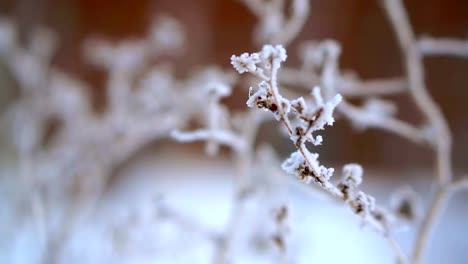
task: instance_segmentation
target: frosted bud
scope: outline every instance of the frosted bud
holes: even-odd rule
[[[249,55],[248,53],[244,53],[239,56],[232,55],[231,58],[231,63],[236,70],[237,71],[241,74],[247,72],[254,72],[257,68],[256,64],[260,62],[260,58],[258,54],[256,53]]]
[[[343,181],[348,182],[357,186],[361,184],[362,180],[363,173],[363,169],[361,165],[352,163],[353,164],[348,164],[343,167]]]
[[[299,178],[304,179],[310,173],[306,172],[305,174],[306,166],[305,161],[303,157],[299,151],[296,151],[291,154],[289,158],[285,160],[282,164],[282,168],[286,173],[294,175],[298,175],[302,176]],[[308,167],[307,170],[308,171]]]
[[[274,46],[270,45],[264,45],[260,54],[262,61],[267,62],[270,60],[278,60],[279,62],[283,62],[286,60],[287,56],[286,51],[282,45],[278,45]]]
[[[254,107],[255,106],[261,109],[265,109],[269,108],[271,94],[269,92],[269,85],[265,82],[263,81],[258,84],[259,89],[258,89],[254,94],[252,86],[249,90],[249,98],[246,104],[250,107]]]
[[[337,106],[342,100],[342,96],[340,94],[336,94],[332,99],[324,105],[323,118],[324,123],[330,126],[334,124],[335,119],[333,118],[333,114],[334,110]]]
[[[375,208],[375,198],[372,198],[374,197],[368,195],[361,191],[359,191],[356,195],[349,203],[354,210],[355,213],[364,217],[368,217],[371,213]]]
[[[410,186],[406,186],[400,188],[393,193],[390,201],[390,205],[395,214],[404,219],[409,220],[415,220],[421,217],[421,202],[420,198],[414,190]]]
[[[297,113],[301,114],[307,112],[307,105],[303,97],[300,97],[290,102],[291,106]]]
[[[321,135],[317,135],[314,139],[311,135],[311,138],[310,136],[312,144],[316,146],[321,145],[323,141],[323,137]]]
[[[358,164],[348,164],[343,167],[342,178],[337,187],[341,191],[343,195],[345,200],[353,199],[355,197],[357,189],[357,186],[361,184],[362,180],[363,171],[362,167]]]

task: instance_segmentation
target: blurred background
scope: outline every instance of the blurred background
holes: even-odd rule
[[[192,69],[205,65],[218,65],[227,69],[231,68],[230,55],[260,49],[252,40],[253,28],[257,21],[255,17],[239,0],[141,0],[137,1],[115,0],[0,0],[0,14],[13,20],[18,24],[21,41],[25,41],[35,25],[43,25],[57,33],[59,42],[52,60],[53,65],[89,84],[87,88],[92,96],[92,108],[99,116],[108,106],[105,89],[108,75],[105,71],[86,62],[82,57],[84,40],[91,38],[103,38],[116,43],[122,40],[141,38],[145,35],[153,17],[162,14],[174,17],[184,26],[188,44],[182,56],[175,59],[177,76],[187,76]],[[226,207],[232,194],[230,187],[232,172],[225,172],[223,168],[229,165],[225,154],[215,158],[203,158],[203,144],[179,145],[167,139],[144,146],[114,171],[116,184],[105,200],[111,211],[146,203],[152,187],[164,193],[169,204],[186,210],[185,214],[220,230],[230,209]],[[363,79],[368,79],[403,76],[404,71],[399,48],[385,15],[376,0],[310,0],[311,11],[304,29],[288,50],[295,50],[302,40],[336,39],[342,46],[340,68],[353,70]],[[339,164],[355,162],[363,165],[370,180],[365,187],[380,200],[386,201],[392,190],[404,184],[412,184],[425,197],[432,188],[433,153],[426,147],[408,143],[405,139],[379,130],[356,131],[348,122],[337,122],[333,128],[324,131],[325,147],[317,147],[323,164]],[[351,263],[393,263],[391,258],[382,259],[381,255],[390,255],[387,245],[371,232],[364,232],[357,228],[358,221],[349,223],[341,207],[334,205],[325,210],[320,204],[307,205],[308,195],[296,192],[294,188],[290,189],[291,201],[299,201],[291,221],[296,221],[294,237],[300,241],[312,237],[312,245],[319,245],[309,256],[305,245],[297,245],[297,261],[314,259],[318,263],[338,263],[345,260]],[[467,153],[468,141],[468,60],[454,57],[425,58],[427,84],[431,94],[440,106],[453,132],[453,163],[456,177],[468,171]],[[464,39],[468,39],[468,1],[452,0],[413,0],[405,2],[416,34]],[[468,219],[468,209],[464,203],[468,196],[463,194],[456,197],[447,210],[447,214],[436,233],[429,263],[466,263],[468,242],[459,235],[468,232],[464,219]],[[1,263],[35,263],[34,234],[1,236],[17,241],[11,246],[6,238],[0,242]],[[78,263],[100,263],[91,257],[87,259],[80,255],[108,255],[103,241],[95,240],[91,243],[87,234],[98,234],[101,230],[86,226],[82,236],[72,239],[70,252],[77,254],[69,257]],[[126,256],[126,248],[119,259],[101,258],[116,263],[207,263],[201,255],[209,255],[210,249],[188,251],[185,259],[173,252],[163,260],[153,262],[152,253],[139,253],[144,257]],[[0,111],[4,111],[19,95],[18,85],[10,75],[4,64],[0,61]],[[422,117],[405,94],[390,97],[398,103],[398,117],[416,124],[422,123]],[[282,159],[292,150],[289,140],[278,140],[280,133],[272,128],[262,138],[272,143]],[[238,88],[226,102],[232,109],[244,109],[246,100],[245,91]],[[397,237],[407,249],[411,245],[413,232],[404,232]],[[3,214],[4,224],[15,224],[15,218],[6,210]],[[286,65],[294,65],[298,62],[297,55],[291,52]],[[100,212],[97,226],[106,224],[105,212]],[[164,226],[166,237],[173,237],[172,227]],[[17,257],[23,254],[23,250],[31,250],[30,256]],[[140,180],[133,183],[126,176],[132,175]],[[140,239],[150,244],[155,242],[146,236]],[[2,189],[4,195],[9,195],[6,184]],[[228,182],[219,182],[219,178],[227,178]],[[338,249],[343,253],[339,256],[334,252]],[[332,239],[343,234],[339,241]],[[2,152],[9,152],[2,144]],[[129,189],[122,196],[121,189]],[[250,263],[264,263],[255,259]],[[146,243],[133,245],[141,247]],[[14,257],[8,257],[14,251]]]
[[[229,56],[256,49],[252,40],[252,29],[257,20],[241,2],[227,0],[219,1],[211,0],[195,1],[143,0],[136,2],[121,0],[106,0],[98,1],[88,0],[74,1],[48,0],[22,1],[4,0],[0,4],[0,13],[15,18],[24,34],[36,24],[45,25],[58,33],[60,41],[57,53],[53,60],[56,65],[86,81],[91,83],[94,105],[97,111],[105,106],[104,85],[106,73],[84,62],[81,48],[84,39],[97,36],[116,41],[143,36],[154,14],[166,14],[176,17],[186,28],[190,43],[183,57],[179,58],[178,71],[183,73],[200,64],[214,64],[229,68]],[[311,13],[303,31],[290,47],[293,51],[302,40],[336,39],[342,46],[341,69],[353,69],[363,79],[401,76],[403,72],[399,49],[388,23],[377,1],[372,0],[328,1],[311,0]],[[408,168],[425,167],[432,163],[432,156],[425,148],[406,143],[404,139],[379,131],[372,130],[355,134],[345,121],[337,124],[337,128],[325,132],[333,135],[333,140],[329,140],[326,150],[321,150],[327,159],[342,162],[351,160],[369,165]],[[468,141],[466,133],[468,108],[464,105],[468,97],[468,61],[462,58],[448,57],[426,58],[428,88],[448,120],[454,136],[454,164],[456,169],[467,170],[468,166],[464,155]],[[460,38],[468,38],[468,2],[455,0],[405,1],[416,34]],[[399,115],[410,121],[419,122],[421,117],[405,96],[398,96]],[[245,94],[238,93],[233,100],[238,106],[244,107]],[[295,54],[291,54],[288,63],[294,64]],[[15,91],[2,91],[3,98]],[[2,90],[11,88],[2,86]]]

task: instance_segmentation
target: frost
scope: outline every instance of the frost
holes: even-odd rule
[[[249,98],[246,103],[248,107],[252,107],[256,106],[264,109],[268,107],[266,106],[272,103],[268,101],[271,99],[271,94],[268,93],[268,85],[266,82],[262,82],[258,84],[258,89],[254,94],[252,86],[249,89]]]
[[[259,55],[261,62],[255,62],[255,67],[261,68],[242,69],[238,72],[249,72],[260,78],[259,89],[255,92],[250,88],[247,103],[249,107],[256,107],[260,109],[269,110],[275,117],[280,122],[285,126],[290,138],[297,149],[282,164],[282,169],[287,173],[295,176],[306,183],[315,183],[331,195],[339,198],[349,205],[354,212],[362,217],[364,221],[375,227],[380,232],[385,232],[384,220],[388,218],[375,208],[375,199],[358,189],[358,185],[362,182],[362,167],[356,164],[349,164],[343,167],[343,178],[336,187],[330,180],[334,172],[334,168],[327,168],[318,162],[319,155],[308,150],[305,143],[310,142],[314,145],[322,145],[323,139],[321,135],[313,136],[314,131],[323,130],[326,125],[332,126],[335,120],[333,114],[342,100],[342,96],[335,93],[331,99],[323,99],[320,87],[314,87],[311,92],[313,104],[308,104],[302,96],[291,101],[281,95],[277,81],[277,75],[282,63],[287,59],[286,52],[282,46],[265,45]],[[327,50],[334,56],[338,56],[339,50],[332,45]],[[233,56],[233,58],[244,58],[244,65],[251,56],[245,53],[239,57]],[[331,79],[333,71],[329,71],[326,76]],[[232,64],[236,68],[243,66],[243,64]],[[257,74],[259,72],[266,73],[266,75]],[[330,85],[332,80],[328,79]]]
[[[256,64],[260,63],[260,58],[258,54],[256,53],[252,54],[244,53],[239,56],[232,55],[231,58],[231,63],[236,70],[241,74],[245,73],[246,72],[255,72],[257,68]]]
[[[274,46],[270,45],[264,45],[259,55],[263,62],[266,62],[278,60],[279,62],[283,62],[286,61],[287,56],[286,51],[282,45],[278,45]]]
[[[343,167],[343,181],[353,185],[356,186],[360,185],[362,182],[363,173],[363,169],[361,165],[357,164],[348,164]]]

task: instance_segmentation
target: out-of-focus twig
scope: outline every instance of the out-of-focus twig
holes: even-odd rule
[[[442,43],[428,42],[418,44],[410,23],[406,10],[401,0],[383,0],[383,6],[395,33],[399,43],[401,51],[404,57],[406,74],[408,79],[409,91],[415,103],[425,116],[430,126],[434,130],[433,145],[437,161],[436,165],[437,171],[436,170],[437,189],[431,201],[418,234],[416,240],[413,250],[412,263],[421,263],[424,252],[429,242],[432,231],[435,227],[450,193],[452,184],[451,145],[452,144],[451,135],[447,122],[443,116],[439,107],[429,95],[425,82],[425,78],[423,62],[423,51],[441,53],[454,53],[454,46],[458,47],[458,43],[446,41]]]
[[[468,58],[468,40],[459,40],[447,38],[441,38],[423,37],[419,39],[418,44],[420,50],[424,56],[452,56],[463,57]]]

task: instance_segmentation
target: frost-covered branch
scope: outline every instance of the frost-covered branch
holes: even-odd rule
[[[206,128],[183,132],[176,130],[171,133],[171,136],[176,140],[182,142],[206,141],[206,150],[209,155],[215,155],[218,150],[218,144],[229,146],[236,152],[242,153],[246,147],[246,143],[242,137],[230,127],[229,121],[229,114],[226,108],[219,103],[221,99],[231,94],[231,87],[227,84],[220,82],[215,82],[212,80],[208,80],[208,82],[200,84],[201,91],[197,93],[202,97],[200,103],[205,99],[208,103],[200,110],[206,117],[204,121]]]
[[[397,108],[390,102],[375,98],[375,96],[384,95],[389,95],[403,92],[407,90],[407,85],[406,81],[400,78],[396,78],[364,81],[358,79],[356,75],[351,73],[342,73],[339,68],[339,56],[341,52],[341,48],[339,44],[332,40],[326,40],[322,42],[307,42],[303,44],[300,54],[303,62],[302,68],[296,71],[289,69],[286,76],[289,75],[288,79],[291,80],[295,77],[302,82],[303,87],[307,87],[312,83],[319,83],[324,89],[325,93],[328,97],[338,92],[344,94],[345,98],[358,96],[365,99],[365,103],[363,107],[358,107],[354,106],[345,100],[337,107],[337,111],[352,122],[356,127],[363,128],[377,128],[389,131],[418,143],[426,142],[426,136],[424,131],[394,117]]]
[[[325,125],[332,125],[334,121],[333,112],[341,100],[341,96],[337,94],[330,101],[326,101],[322,98],[319,87],[314,88],[311,94],[314,102],[312,105],[306,103],[302,97],[291,101],[281,96],[276,78],[281,64],[286,58],[286,52],[282,46],[265,45],[260,52],[247,55],[251,57],[261,58],[249,69],[239,69],[239,57],[231,56],[231,64],[241,73],[253,71],[254,76],[257,71],[263,71],[267,76],[259,83],[257,91],[250,89],[247,105],[271,112],[277,120],[283,123],[287,129],[291,139],[297,149],[282,165],[283,170],[294,175],[307,183],[314,182],[332,195],[344,201],[355,213],[359,215],[368,223],[385,234],[389,234],[383,222],[387,220],[385,214],[375,206],[375,199],[357,188],[362,180],[362,168],[358,165],[348,165],[344,167],[342,179],[338,185],[334,185],[330,180],[335,169],[327,168],[319,163],[318,154],[310,152],[306,146],[306,141],[316,145],[322,144],[322,136],[313,136],[313,132],[324,129]]]
[[[451,138],[448,126],[437,105],[431,100],[424,83],[424,74],[422,62],[422,55],[411,29],[406,14],[403,10],[401,1],[383,1],[399,38],[401,47],[406,57],[407,80],[403,79],[371,82],[368,89],[360,89],[366,85],[352,74],[341,73],[338,67],[338,57],[341,51],[339,45],[330,40],[319,43],[307,43],[300,52],[303,63],[302,67],[298,70],[286,68],[273,83],[277,82],[288,85],[310,87],[315,84],[323,87],[325,98],[330,99],[337,93],[342,93],[347,97],[359,96],[366,99],[363,107],[355,107],[345,101],[337,107],[338,111],[359,127],[374,127],[386,130],[409,139],[417,143],[430,144],[436,151],[438,163],[438,181],[444,190],[452,177],[450,160]],[[419,127],[397,119],[393,116],[395,111],[393,106],[384,101],[372,98],[376,96],[387,95],[408,91],[427,119],[427,125]],[[259,89],[254,93],[250,92],[249,106],[256,105],[261,108],[274,112],[276,117],[284,123],[289,133],[293,130],[293,126],[280,110],[278,115],[275,110],[281,102],[270,102],[268,92],[270,88],[272,98],[277,97],[270,78],[271,71],[264,73],[268,76],[261,78],[265,83],[259,85]],[[427,228],[435,218],[445,199],[445,192],[439,192],[435,195],[432,205],[424,224]],[[427,232],[423,232],[424,236],[419,236],[419,248],[426,239]],[[301,156],[305,157],[305,163],[307,164],[307,154],[304,150]],[[252,64],[258,66],[258,61]],[[256,72],[262,71],[256,68]],[[247,56],[257,56],[253,54]],[[389,241],[393,240],[389,236]]]

